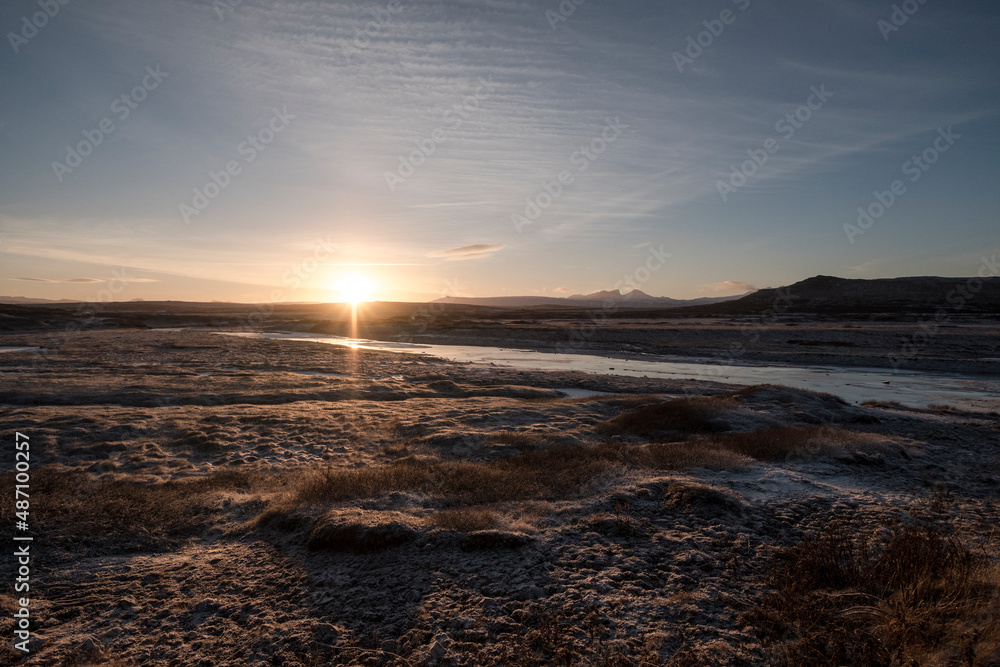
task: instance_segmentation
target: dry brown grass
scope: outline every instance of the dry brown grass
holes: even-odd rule
[[[726,450],[764,462],[791,461],[795,457],[826,455],[847,451],[864,452],[877,452],[886,450],[885,438],[879,435],[852,431],[830,426],[793,426],[762,429],[755,431],[718,434],[711,437],[712,444]]]
[[[964,412],[957,407],[946,404],[931,403],[927,405],[927,409],[933,411],[939,415],[960,414]]]
[[[605,435],[633,434],[649,438],[661,438],[674,439],[678,436],[695,433],[714,433],[727,430],[728,426],[722,421],[722,417],[728,408],[735,407],[735,403],[732,398],[707,397],[683,398],[641,406],[614,417],[598,425],[596,430]]]
[[[212,523],[214,512],[211,501],[213,494],[223,491],[259,491],[276,488],[287,481],[287,476],[259,471],[223,471],[210,476],[183,481],[159,483],[143,483],[127,478],[108,477],[97,479],[85,473],[41,466],[31,472],[31,527],[79,555],[92,549],[118,553],[166,547],[180,539],[200,534]],[[12,494],[0,500],[0,511],[12,516]],[[13,488],[13,475],[9,474],[0,477],[9,479],[8,488]]]
[[[742,505],[736,497],[729,493],[717,488],[702,484],[681,481],[670,484],[664,502],[664,506],[673,506],[693,510],[707,511],[712,514],[737,513],[742,512]]]
[[[559,447],[544,451],[523,453],[490,463],[425,460],[410,457],[385,465],[357,469],[329,470],[312,475],[299,485],[291,500],[298,503],[314,503],[376,497],[397,491],[418,491],[447,498],[447,502],[462,505],[491,503],[516,500],[565,498],[579,495],[587,482],[611,467],[629,463],[625,448],[614,445],[593,447]]]
[[[730,469],[745,465],[752,460],[765,461],[784,461],[790,454],[802,452],[823,453],[850,446],[859,437],[845,430],[826,426],[794,426],[770,428],[747,432],[725,432],[726,426],[721,419],[731,399],[706,398],[682,399],[642,407],[615,417],[599,425],[598,431],[607,435],[628,433],[662,441],[676,440],[650,446],[646,449],[653,467],[676,469],[699,466],[717,469]],[[705,439],[675,441],[693,434],[706,435]]]
[[[498,650],[484,650],[474,656],[472,664],[511,667],[544,667],[590,665],[597,667],[658,667],[664,664],[656,650],[646,646],[636,638],[622,636],[603,610],[594,606],[581,610],[582,614],[569,617],[564,609],[542,609],[531,614],[525,621],[526,631],[500,646]]]
[[[312,550],[319,550],[339,552],[372,553],[404,544],[411,541],[417,537],[419,529],[410,517],[396,512],[373,512],[355,509],[346,510],[334,509],[321,516],[313,523],[308,539],[308,547]]]
[[[546,434],[535,432],[525,432],[505,430],[501,430],[490,433],[488,440],[492,443],[511,445],[523,451],[537,449],[551,439],[551,434]]]
[[[690,398],[683,398],[640,405],[597,425],[597,432],[610,436],[633,435],[671,446],[650,451],[664,458],[664,467],[680,467],[698,465],[697,460],[712,462],[708,467],[727,468],[741,465],[752,459],[760,461],[781,461],[796,453],[820,454],[857,446],[869,448],[872,438],[827,425],[785,426],[766,428],[750,431],[730,431],[731,423],[740,421],[741,405],[749,399],[785,402],[800,398],[810,408],[829,410],[841,407],[843,401],[835,396],[813,392],[804,392],[777,385],[757,385],[727,394]],[[824,423],[821,419],[804,414],[807,423]]]
[[[385,445],[382,449],[383,453],[387,456],[395,458],[406,456],[411,454],[407,442],[397,442]]]
[[[303,479],[293,492],[293,501],[304,503],[377,497],[392,492],[419,489],[430,484],[436,464],[410,456],[393,462],[389,464],[355,469],[338,469],[328,468],[321,472],[315,472]]]
[[[666,443],[657,443],[646,445],[643,449],[645,455],[643,461],[647,467],[664,470],[681,470],[698,467],[714,470],[732,470],[747,466],[753,462],[752,457],[723,448],[713,442],[697,440],[684,442]]]
[[[895,525],[873,535],[859,534],[844,524],[838,524],[782,553],[773,575],[776,592],[743,618],[756,629],[776,665],[966,665],[973,667],[1000,664],[1000,569],[983,555],[975,554],[954,535],[934,525]]]
[[[878,408],[891,409],[902,408],[903,406],[900,402],[892,400],[888,401],[876,400],[869,400],[861,403],[861,407],[872,408]]]
[[[104,541],[113,534],[126,545],[141,548],[168,538],[194,535],[204,529],[206,508],[199,498],[194,498],[184,485],[174,483],[160,484],[145,484],[108,478],[97,480],[83,473],[60,474],[41,468],[32,477],[32,496],[39,499],[31,504],[39,531],[75,534],[86,542],[92,539]]]
[[[437,512],[431,519],[432,524],[443,529],[461,532],[468,532],[491,529],[497,526],[499,519],[497,513],[489,509],[477,507],[469,507],[467,508],[458,508],[445,510]]]
[[[716,469],[737,468],[751,462],[747,456],[727,450],[709,442],[697,442],[639,445],[609,441],[595,446],[559,446],[544,450],[526,451],[493,462],[441,461],[409,457],[382,465],[350,469],[329,469],[309,475],[297,485],[288,501],[292,504],[335,502],[378,497],[394,492],[417,491],[440,497],[448,504],[461,506],[536,499],[549,500],[579,497],[596,477],[615,469],[664,469],[675,470],[697,467]]]
[[[831,429],[812,426],[805,427],[797,426],[795,427],[781,427],[765,429],[749,432],[739,432],[719,434],[712,438],[713,443],[723,449],[761,461],[782,461],[791,453],[801,451],[822,435],[832,436]]]

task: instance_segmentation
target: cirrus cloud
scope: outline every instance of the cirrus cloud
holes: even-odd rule
[[[159,280],[147,278],[131,278],[117,277],[112,279],[84,278],[56,279],[29,277],[15,277],[10,280],[52,283],[101,283],[116,280],[120,282],[131,283],[161,282]]]
[[[426,256],[437,258],[443,258],[448,261],[456,261],[485,258],[505,248],[505,246],[500,244],[475,244],[467,246],[431,252]]]
[[[743,293],[753,291],[757,291],[758,287],[748,282],[727,280],[720,282],[704,285],[701,287],[702,291],[721,292],[730,292]]]

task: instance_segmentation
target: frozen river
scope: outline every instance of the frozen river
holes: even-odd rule
[[[480,346],[421,344],[379,341],[300,333],[234,333],[229,335],[255,337],[294,342],[309,342],[383,351],[427,355],[454,361],[546,371],[579,371],[596,374],[638,377],[703,380],[746,385],[772,383],[831,393],[855,404],[870,400],[895,401],[914,407],[924,407],[930,404],[945,404],[963,408],[996,409],[1000,400],[1000,380],[988,377],[919,371],[813,366],[757,365],[726,365],[704,362],[662,360],[653,358],[627,359],[589,354],[573,354]]]

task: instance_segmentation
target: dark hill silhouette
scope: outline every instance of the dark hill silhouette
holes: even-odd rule
[[[940,308],[952,313],[1000,314],[1000,277],[979,278],[913,277],[878,279],[850,279],[820,275],[780,288],[765,288],[733,301],[705,306],[677,309],[677,314],[759,314],[772,308],[789,313],[934,313]]]

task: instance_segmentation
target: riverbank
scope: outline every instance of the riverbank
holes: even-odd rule
[[[221,335],[269,339],[289,345],[325,344],[376,351],[434,357],[454,362],[535,372],[564,373],[580,372],[590,375],[714,382],[744,385],[773,383],[833,394],[855,404],[870,401],[894,401],[913,407],[923,407],[933,404],[949,404],[961,408],[987,411],[1000,409],[1000,388],[992,375],[963,375],[933,371],[918,371],[826,366],[799,367],[787,365],[752,363],[721,364],[709,359],[690,359],[643,354],[586,354],[582,352],[563,353],[552,350],[531,350],[469,345],[393,342],[348,338],[318,334],[302,334],[283,332],[215,332]]]
[[[432,323],[418,326],[370,324],[363,335],[376,339],[452,345],[478,345],[599,354],[607,352],[630,356],[646,354],[675,359],[703,359],[718,363],[774,363],[798,366],[832,366],[948,372],[964,374],[1000,374],[1000,327],[995,319],[973,318],[952,318],[940,325],[931,318],[910,317],[878,318],[813,318],[790,316],[769,320],[747,317],[634,319],[594,317],[590,319],[505,320],[501,323],[467,318],[441,327]],[[349,335],[341,324],[311,325],[311,332]]]

